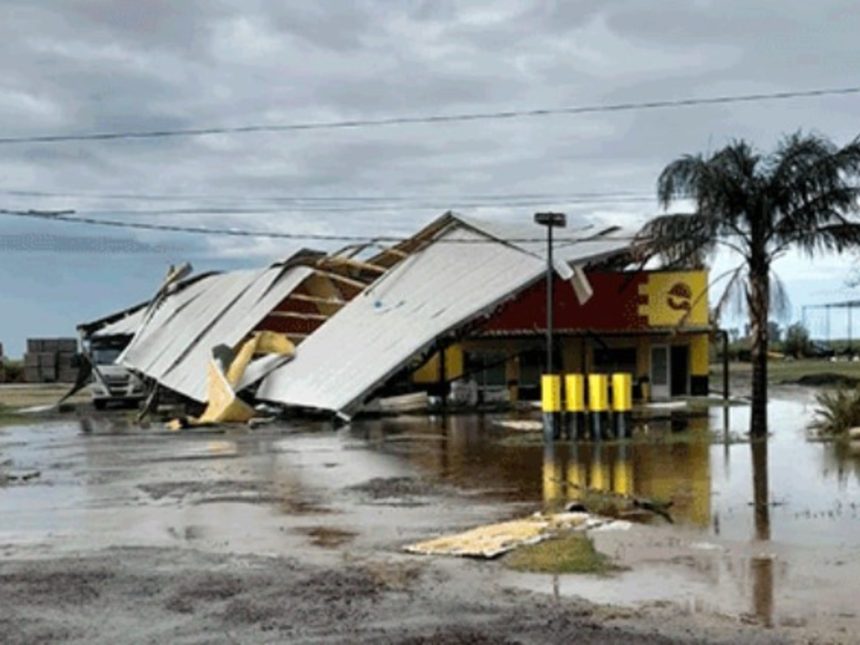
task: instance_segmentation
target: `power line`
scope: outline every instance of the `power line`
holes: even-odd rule
[[[351,195],[335,196],[219,194],[119,193],[69,192],[15,189],[0,189],[0,194],[21,197],[56,197],[92,200],[161,201],[225,201],[238,200],[243,201],[320,203],[366,202],[370,203],[415,201],[424,202],[431,200],[458,201],[485,201],[531,199],[562,200],[576,199],[628,197],[653,197],[653,192],[624,190],[557,193],[543,193],[539,192],[525,193],[470,194],[362,195]]]
[[[140,230],[179,233],[228,236],[237,237],[284,239],[302,241],[331,241],[347,243],[372,243],[376,242],[393,243],[405,242],[413,238],[406,236],[373,236],[318,234],[288,233],[273,231],[260,231],[232,228],[214,228],[99,219],[74,215],[74,211],[20,211],[0,209],[0,215],[35,219],[51,222],[61,222]],[[596,241],[606,241],[605,237],[586,236],[571,238],[560,237],[555,240],[559,243],[572,243]],[[501,241],[513,243],[545,243],[545,236],[533,238],[507,238]],[[490,239],[472,240],[465,240],[451,239],[444,242],[468,244],[499,241]],[[612,240],[634,240],[632,236],[627,237],[613,237]]]
[[[254,124],[237,126],[137,131],[123,131],[70,134],[0,137],[0,145],[52,143],[186,137],[226,134],[240,134],[270,132],[305,131],[331,129],[345,129],[416,124],[431,124],[541,117],[559,115],[574,115],[710,105],[745,103],[855,94],[860,93],[860,86],[847,87],[694,98],[675,99],[595,105],[503,111],[379,118],[282,124]]]
[[[568,205],[585,204],[656,203],[656,198],[631,197],[579,200],[541,200],[510,202],[451,202],[431,204],[400,204],[361,206],[304,206],[300,205],[290,206],[257,208],[249,207],[213,207],[201,206],[184,208],[142,209],[78,210],[77,212],[95,216],[121,215],[125,216],[208,215],[245,215],[291,213],[352,213],[401,211],[407,207],[411,212],[424,210],[441,211],[459,208],[478,208],[491,207],[504,208],[545,206],[549,204]]]

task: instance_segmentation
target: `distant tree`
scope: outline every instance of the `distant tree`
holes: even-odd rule
[[[810,336],[808,331],[804,325],[798,322],[791,325],[786,329],[785,338],[783,345],[783,352],[796,358],[800,358],[806,355],[810,348]]]
[[[778,305],[782,291],[771,271],[772,262],[793,247],[812,255],[821,251],[838,251],[860,247],[860,224],[848,218],[858,210],[858,177],[860,173],[860,137],[841,149],[822,136],[798,134],[786,137],[772,154],[763,156],[744,141],[736,141],[710,155],[686,155],[669,164],[659,176],[657,193],[664,210],[678,200],[691,200],[695,207],[693,213],[669,214],[652,219],[640,232],[640,242],[645,258],[659,254],[669,266],[700,265],[721,246],[739,253],[743,262],[728,274],[727,290],[717,305],[718,311],[730,293],[741,293],[749,317],[753,369],[750,432],[757,436],[767,436],[767,398],[768,322],[772,305]]]
[[[770,342],[777,343],[781,342],[782,330],[778,322],[772,320],[768,322],[768,338]]]

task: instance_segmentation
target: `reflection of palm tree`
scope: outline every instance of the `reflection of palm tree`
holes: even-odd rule
[[[750,560],[751,571],[753,578],[752,584],[753,588],[752,592],[753,612],[761,623],[770,628],[773,623],[774,600],[773,595],[773,559],[769,557],[761,557]]]
[[[755,538],[763,541],[770,540],[771,530],[769,512],[768,460],[768,448],[767,439],[755,439],[751,440]],[[772,626],[774,604],[773,593],[773,559],[769,557],[754,557],[750,562],[752,578],[752,592],[753,612],[762,624],[768,627]]]
[[[755,537],[759,540],[769,540],[771,535],[769,512],[768,467],[768,445],[766,439],[753,439],[750,444],[752,453],[753,481],[755,532]]]

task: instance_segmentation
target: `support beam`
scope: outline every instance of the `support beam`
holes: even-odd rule
[[[380,274],[385,273],[388,269],[381,266],[347,257],[331,256],[318,261],[320,266],[347,266],[362,270],[379,273]]]
[[[334,306],[343,306],[348,302],[344,299],[332,297],[324,297],[301,294],[293,293],[288,296],[287,299]]]
[[[409,257],[409,254],[405,252],[395,248],[391,247],[384,247],[380,252],[380,254],[389,254],[397,256],[403,259]]]
[[[337,281],[354,287],[363,290],[368,286],[368,283],[346,277],[330,271],[323,270],[315,267],[314,272],[333,281]]]
[[[322,321],[328,320],[329,316],[324,314],[320,314],[301,312],[272,311],[269,315],[273,317]]]

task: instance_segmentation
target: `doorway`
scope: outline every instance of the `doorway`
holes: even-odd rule
[[[670,396],[686,396],[689,392],[689,347],[686,345],[671,346],[670,377],[671,389]]]
[[[670,394],[670,369],[669,346],[665,345],[653,345],[650,351],[650,378],[651,398],[656,401],[669,399]]]

